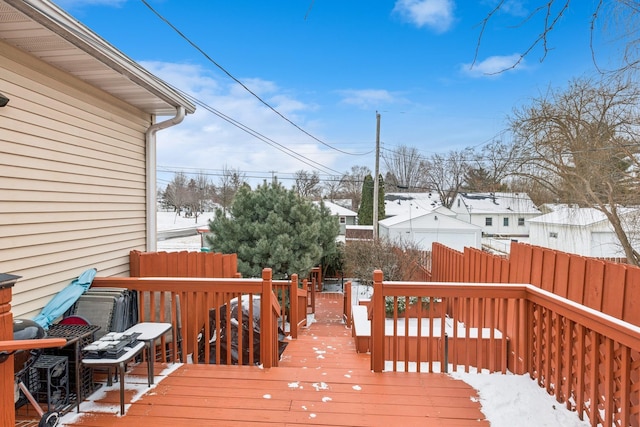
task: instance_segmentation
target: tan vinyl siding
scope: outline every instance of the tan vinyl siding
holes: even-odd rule
[[[145,132],[153,118],[67,74],[0,42],[0,91],[10,98],[9,106],[0,109],[0,272],[22,275],[13,292],[12,310],[15,317],[32,317],[58,292],[87,268],[96,267],[101,276],[129,274],[128,254],[131,249],[145,250],[145,196]]]

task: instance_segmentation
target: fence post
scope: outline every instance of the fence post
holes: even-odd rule
[[[6,360],[0,363],[0,398],[1,406],[0,425],[5,426],[13,426],[15,423],[14,398],[14,359],[13,355],[9,355]],[[0,275],[0,341],[9,341],[13,340],[13,317],[11,311],[12,288],[17,280],[3,280],[1,273]]]
[[[383,294],[383,272],[380,270],[375,270],[373,274],[374,289],[373,294],[373,306],[372,331],[371,369],[375,372],[382,372],[384,369],[384,346],[385,324],[385,298]]]
[[[343,293],[344,291],[344,296],[343,301],[344,305],[343,310],[343,315],[345,323],[348,328],[352,327],[352,281],[347,281],[344,286]]]
[[[295,272],[291,277],[290,289],[289,294],[289,317],[290,333],[292,338],[298,338],[298,327],[300,320],[298,317],[298,276]],[[283,327],[284,330],[284,324]]]
[[[273,341],[278,338],[273,336],[273,329],[272,298],[272,268],[264,268],[262,272],[262,277],[263,281],[261,301],[261,314],[260,341],[261,361],[264,368],[271,368],[273,365]]]

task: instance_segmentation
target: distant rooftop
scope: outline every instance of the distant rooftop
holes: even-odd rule
[[[425,192],[423,193],[389,193],[385,194],[385,213],[387,217],[402,215],[408,215],[410,211],[417,215],[430,212],[442,205],[440,201],[439,196],[436,192]]]
[[[507,211],[512,211],[515,213],[521,213],[538,214],[541,212],[526,193],[505,193],[501,192],[491,193],[464,193],[462,192],[457,195],[469,209],[470,207],[472,213],[503,213]]]

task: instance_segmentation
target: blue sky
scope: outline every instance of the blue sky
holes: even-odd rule
[[[549,38],[549,52],[542,63],[542,49],[536,48],[514,69],[498,74],[491,73],[509,66],[530,46],[542,29],[541,19],[525,19],[541,1],[507,1],[485,31],[475,66],[471,68],[483,20],[497,0],[296,0],[278,1],[256,0],[146,0],[150,6],[170,22],[220,66],[284,116],[308,133],[302,132],[261,103],[154,14],[141,0],[58,0],[60,6],[121,51],[173,85],[220,112],[296,153],[295,158],[231,125],[202,107],[178,126],[158,133],[158,169],[162,187],[175,171],[210,173],[212,181],[224,166],[245,171],[254,183],[274,174],[288,186],[294,170],[318,170],[323,178],[346,171],[353,165],[375,166],[376,111],[381,114],[381,137],[383,153],[400,145],[416,147],[423,156],[471,147],[478,148],[502,134],[513,107],[525,105],[551,87],[564,87],[571,78],[593,74],[594,68],[589,47],[589,29],[594,0],[574,1]],[[605,62],[616,52],[616,47],[598,39],[598,59]]]

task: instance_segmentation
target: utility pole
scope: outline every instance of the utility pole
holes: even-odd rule
[[[375,164],[375,168],[373,198],[373,236],[374,242],[378,240],[378,213],[379,181],[379,166],[380,144],[380,114],[376,111],[376,143]]]

